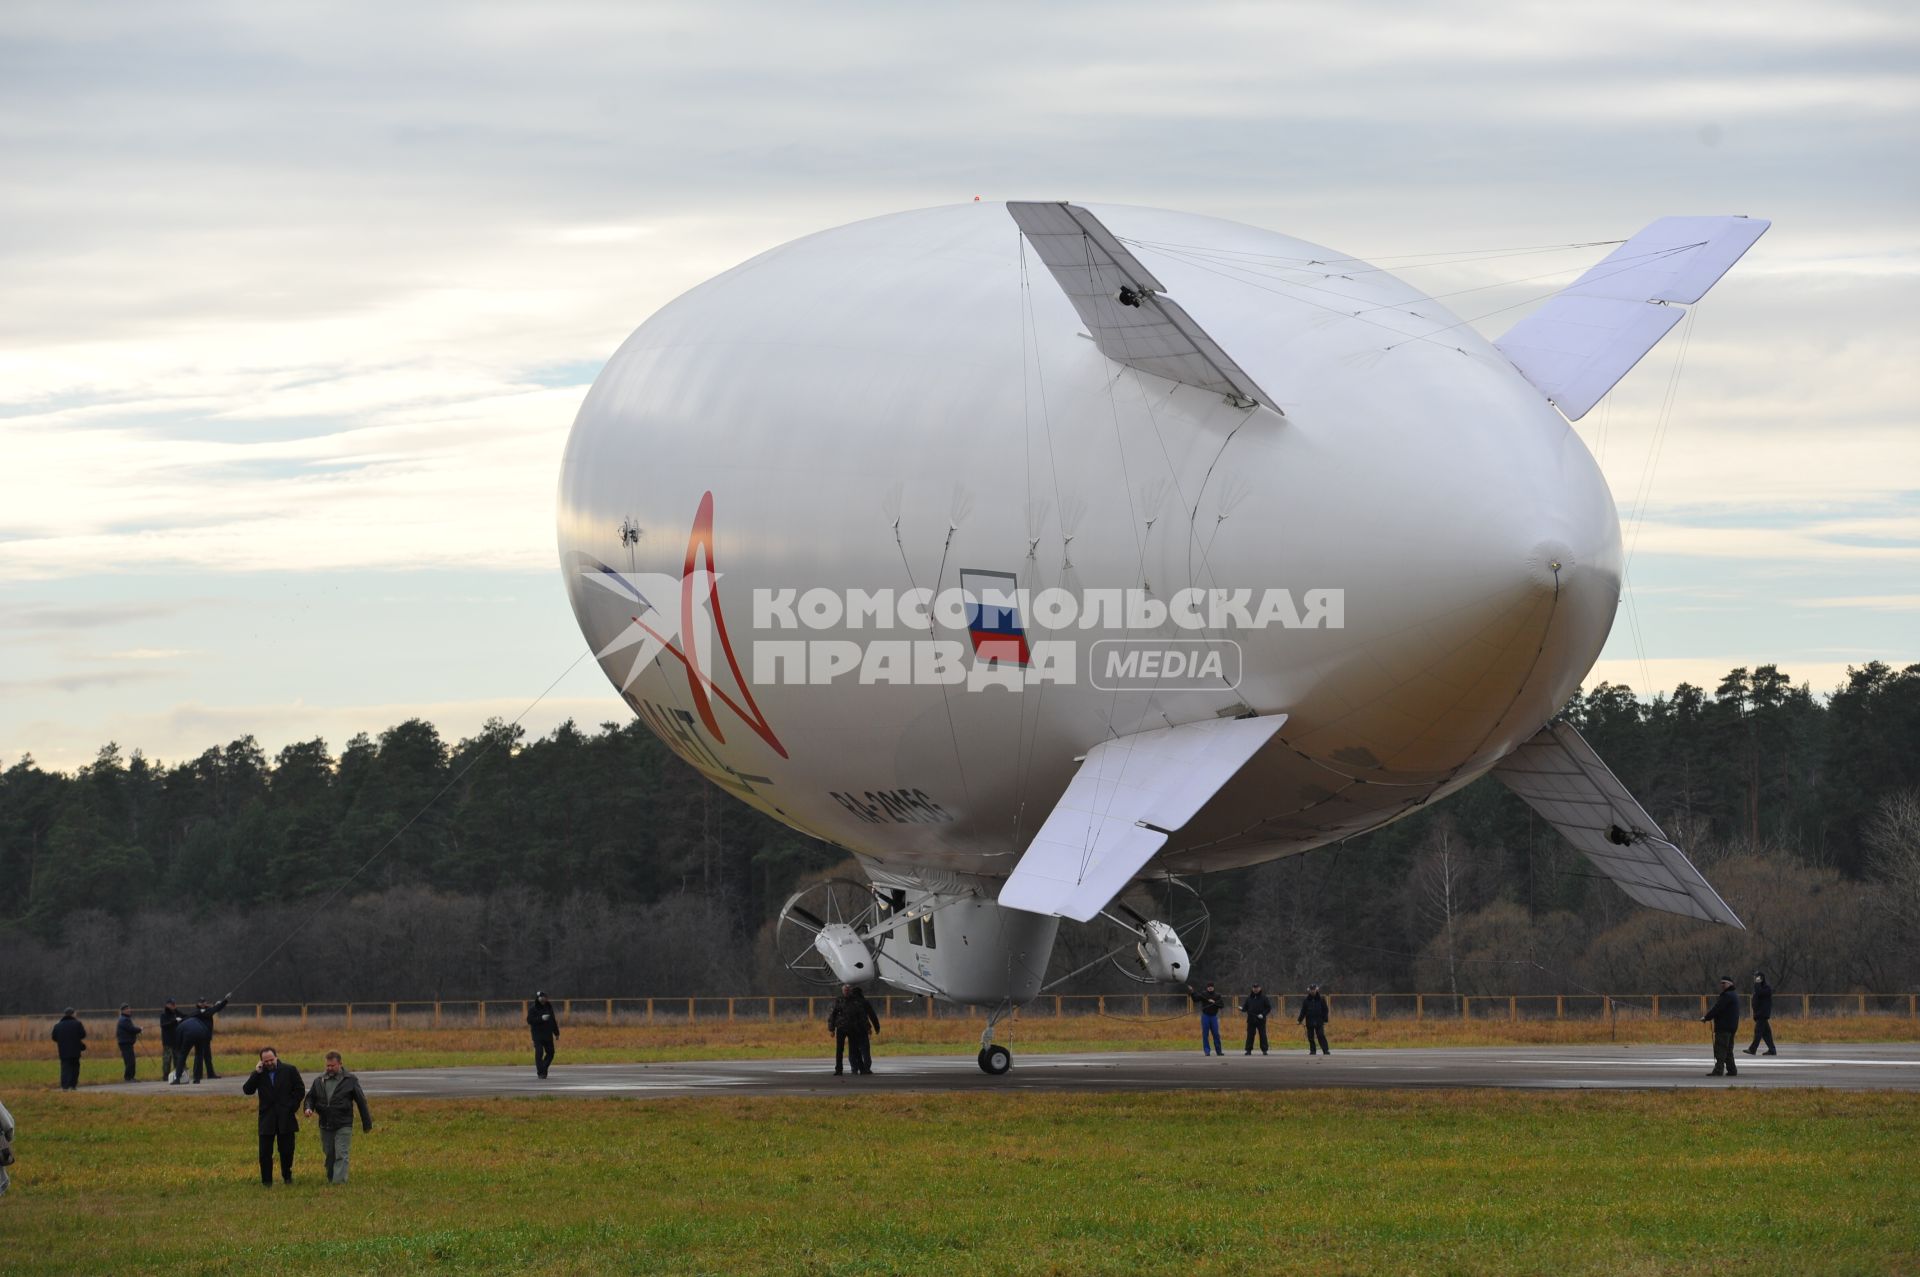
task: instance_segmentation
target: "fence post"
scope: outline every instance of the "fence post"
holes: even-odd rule
[[[735,1018],[735,999],[731,997],[726,998],[727,1006],[727,1020],[730,1024],[734,1022]]]
[[[613,1023],[613,998],[609,997],[605,1000],[605,1017],[606,1023],[610,1028]]]
[[[1424,994],[1416,994],[1416,1022],[1423,1022],[1424,1014]]]
[[[924,995],[925,1013],[925,1018],[931,1021],[934,1017],[934,998],[930,995]]]
[[[1858,1012],[1862,1015],[1866,1015],[1866,995],[1862,993],[1858,995]]]
[[[353,1003],[349,1002],[346,1004],[345,1017],[345,1025],[347,1030],[351,1032],[352,1026]]]
[[[687,998],[687,1018],[690,1025],[693,1023],[695,1016],[695,999],[691,997]]]
[[[807,1001],[807,1016],[810,1021],[816,1017],[815,996],[808,996]]]
[[[397,1002],[390,1002],[389,1007],[389,1026],[390,1030],[397,1030]]]
[[[1708,996],[1702,993],[1699,997],[1699,1004],[1703,1019],[1706,1014],[1708,1009]]]
[[[1660,1005],[1661,995],[1655,995],[1651,997],[1651,1017],[1656,1020],[1660,1018]]]
[[[1141,1014],[1142,1018],[1146,1018],[1150,1015],[1148,995],[1143,994],[1141,997]]]
[[[484,1000],[479,1000],[476,1004],[476,1023],[477,1027],[484,1028],[486,1023],[486,1004]]]
[[[1910,992],[1909,997],[1909,1013],[1910,1019],[1916,1018],[1920,1018],[1920,996]]]
[[[309,1008],[307,1004],[302,1004],[301,1009],[301,1027],[304,1031],[308,1024]]]
[[[1370,1021],[1377,1020],[1377,994],[1369,994],[1369,1010],[1368,1017]]]
[[[1460,999],[1460,1017],[1463,1023],[1470,1020],[1470,996],[1463,995]]]
[[[442,1003],[437,997],[433,1004],[433,1024],[436,1029],[440,1028],[442,1023]]]
[[[1062,1005],[1062,999],[1061,995],[1055,994],[1053,1001],[1054,1018],[1059,1019],[1063,1015]]]
[[[775,1020],[776,1016],[775,999],[773,996],[768,996],[768,1019],[770,1026]]]
[[[1803,993],[1801,996],[1801,1018],[1805,1019],[1810,1017],[1810,995]]]
[[[654,998],[650,997],[646,1001],[646,1023],[650,1026],[654,1024],[655,1020]]]
[[[1509,1020],[1511,1024],[1517,1022],[1517,999],[1514,995],[1509,995]]]

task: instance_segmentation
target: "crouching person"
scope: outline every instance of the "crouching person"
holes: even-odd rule
[[[364,1092],[356,1076],[345,1070],[339,1051],[329,1051],[325,1058],[325,1071],[313,1084],[306,1097],[306,1115],[317,1117],[325,1156],[327,1180],[339,1185],[348,1181],[354,1110],[357,1106],[363,1132],[370,1132],[372,1123]]]

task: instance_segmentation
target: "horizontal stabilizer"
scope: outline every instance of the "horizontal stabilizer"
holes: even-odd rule
[[[1250,718],[1208,720],[1157,729],[1102,742],[1089,751],[1070,784],[999,893],[1000,905],[1087,922],[1109,904],[1166,842],[1170,833],[1182,827],[1281,728],[1285,714]]]
[[[1635,901],[1652,908],[1743,928],[1743,924],[1696,868],[1617,779],[1573,726],[1562,721],[1545,727],[1490,772],[1523,799]]]
[[[1163,295],[1164,287],[1090,211],[1070,203],[1011,202],[1006,206],[1027,240],[1069,298],[1099,349],[1113,361],[1181,383],[1211,391],[1249,407],[1257,402],[1279,413],[1279,407],[1221,348],[1182,307]]]
[[[1516,325],[1495,343],[1502,353],[1572,421],[1581,418],[1685,315],[1682,304],[1698,301],[1771,225],[1766,219],[1736,217],[1666,217],[1653,222]]]

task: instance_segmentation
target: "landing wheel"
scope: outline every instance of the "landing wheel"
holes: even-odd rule
[[[1004,1075],[1011,1068],[1011,1052],[1003,1046],[993,1045],[982,1049],[978,1056],[978,1063],[983,1072],[993,1076]]]

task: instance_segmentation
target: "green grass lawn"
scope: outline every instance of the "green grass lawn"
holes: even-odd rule
[[[1709,1269],[1823,1273],[1920,1271],[1920,1096],[1806,1091],[1552,1094],[1389,1092],[904,1096],[815,1099],[387,1101],[355,1151],[355,1182],[337,1190],[320,1184],[318,1135],[302,1130],[300,1171],[292,1189],[258,1187],[251,1101],[207,1102],[156,1087],[139,1095],[8,1093],[23,1132],[14,1191],[0,1202],[0,1241],[8,1273],[306,1273],[539,1271],[545,1273],[1699,1273]]]

